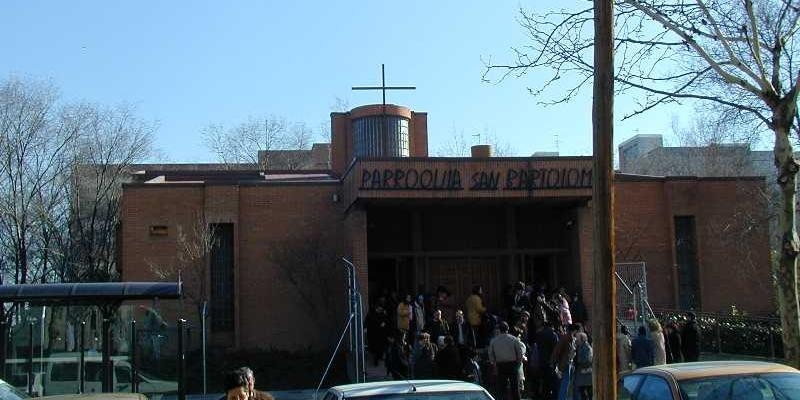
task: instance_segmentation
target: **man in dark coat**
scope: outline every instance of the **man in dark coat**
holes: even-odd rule
[[[544,398],[549,399],[553,397],[558,380],[554,373],[554,365],[551,361],[553,351],[557,344],[559,339],[552,327],[550,321],[544,321],[536,320],[534,324],[536,331],[534,335],[534,342],[537,348],[539,360],[539,368],[541,372],[541,385],[537,385],[534,381],[534,390],[537,386],[541,386],[541,391]]]
[[[639,368],[653,365],[655,354],[654,342],[647,336],[647,328],[640,326],[638,330],[638,336],[632,340],[631,349],[631,356],[636,368]]]
[[[367,332],[367,336],[369,352],[374,356],[374,364],[378,366],[378,363],[385,353],[387,342],[387,336],[391,336],[390,321],[388,313],[385,307],[386,302],[384,297],[380,297],[370,311],[366,318]]]
[[[684,361],[689,362],[698,361],[700,353],[700,332],[696,322],[696,315],[692,312],[687,313],[688,320],[681,332],[681,344]]]
[[[443,318],[441,310],[437,310],[432,311],[433,319],[426,324],[426,331],[430,334],[432,342],[437,343],[435,344],[440,345],[440,340],[443,340],[445,336],[451,335],[449,323]]]

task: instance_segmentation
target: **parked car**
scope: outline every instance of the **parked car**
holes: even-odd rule
[[[378,382],[344,385],[330,388],[322,397],[314,396],[319,400],[343,400],[348,399],[373,400],[494,400],[490,394],[483,388],[475,384],[457,381],[439,380],[411,380],[409,381],[396,381]]]
[[[26,394],[8,383],[0,379],[0,399],[7,400],[16,400],[29,399],[30,397]]]
[[[640,368],[621,377],[618,389],[618,398],[622,400],[632,399],[719,400],[800,400],[800,371],[785,365],[775,363],[751,361],[714,361],[671,364]]]

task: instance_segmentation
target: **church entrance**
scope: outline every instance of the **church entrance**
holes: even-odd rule
[[[463,309],[464,302],[477,284],[484,288],[484,302],[491,311],[500,314],[504,311],[504,293],[511,284],[520,281],[550,290],[563,286],[572,291],[580,285],[580,264],[578,252],[578,233],[574,226],[574,206],[561,206],[528,204],[510,205],[464,205],[376,206],[368,207],[369,292],[373,300],[377,295],[395,293],[400,298],[406,294],[432,294],[441,286],[451,293],[453,305]]]

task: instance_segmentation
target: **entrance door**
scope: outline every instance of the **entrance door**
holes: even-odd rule
[[[397,263],[395,259],[387,258],[369,259],[369,292],[371,299],[375,299],[382,293],[386,292],[390,293],[398,290]]]
[[[497,308],[498,295],[497,270],[500,264],[497,257],[489,257],[485,258],[429,258],[429,271],[427,285],[432,292],[439,286],[443,286],[451,293],[455,306],[463,309],[465,300],[472,292],[472,288],[476,285],[481,285],[484,289],[484,304],[493,308]]]

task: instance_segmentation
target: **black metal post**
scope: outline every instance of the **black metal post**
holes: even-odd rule
[[[185,371],[185,359],[184,338],[184,334],[186,323],[186,319],[179,319],[178,322],[178,383],[178,400],[186,400]]]
[[[773,332],[771,327],[768,327],[769,343],[769,349],[770,359],[774,360],[775,358],[775,347],[774,343]]]
[[[85,389],[85,332],[86,322],[82,320],[80,331],[80,346],[79,350],[80,354],[79,370],[79,377],[80,381],[79,386],[79,394],[84,393]]]
[[[34,324],[33,322],[29,322],[28,355],[28,394],[32,394],[33,392],[34,375],[33,374],[33,359],[34,347],[33,342]]]
[[[0,369],[0,379],[6,380],[6,352],[8,340],[7,330],[7,326],[5,320],[5,316],[0,312],[0,318],[3,318],[0,321],[0,362],[2,362],[2,366]],[[1,303],[0,307],[2,307]]]
[[[113,368],[111,363],[110,354],[111,350],[110,329],[111,320],[106,311],[107,310],[102,310],[103,314],[102,329],[102,361],[103,369],[102,392],[109,393],[113,391]]]
[[[138,375],[136,358],[137,354],[136,349],[137,351],[136,344],[137,340],[136,321],[131,319],[130,334],[130,352],[131,376],[131,392],[134,393],[138,392]]]

